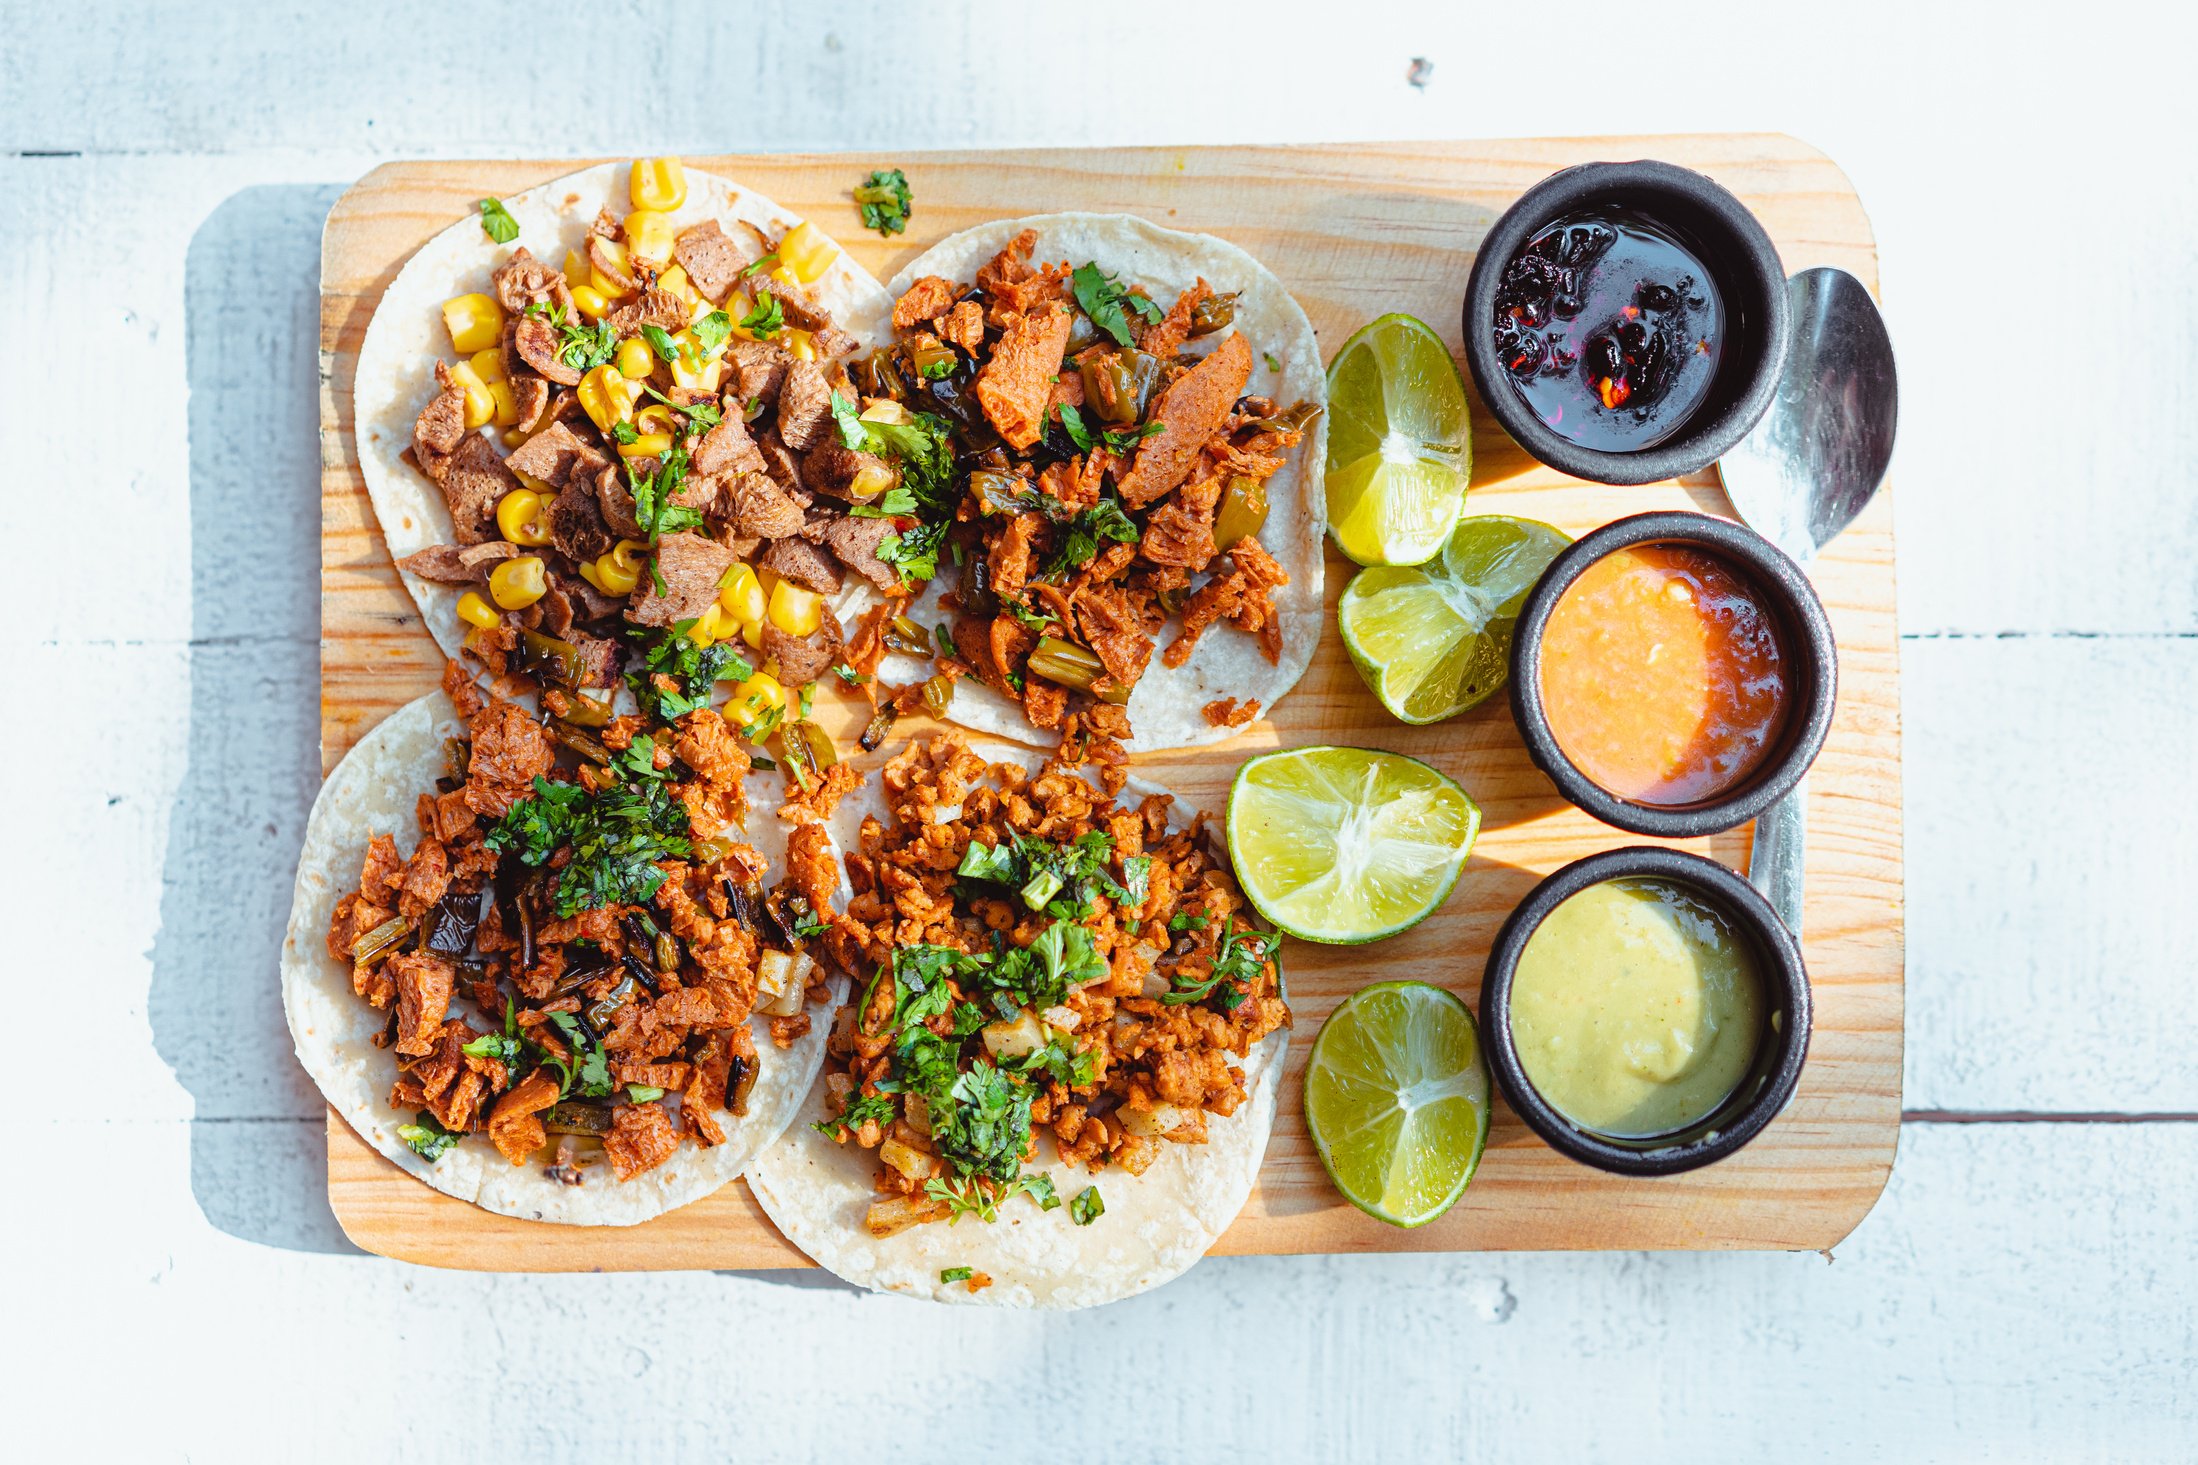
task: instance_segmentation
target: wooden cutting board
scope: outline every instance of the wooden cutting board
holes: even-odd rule
[[[1393,749],[1431,762],[1457,779],[1486,811],[1482,834],[1464,876],[1442,909],[1407,934],[1366,948],[1285,948],[1298,1033],[1260,1183],[1217,1253],[1504,1249],[1829,1248],[1861,1221],[1886,1183],[1896,1148],[1902,1075],[1903,915],[1899,703],[1891,494],[1885,494],[1812,568],[1841,647],[1841,694],[1835,725],[1810,782],[1807,957],[1816,992],[1816,1036],[1798,1095],[1784,1115],[1736,1158],[1683,1177],[1621,1180],[1556,1156],[1498,1103],[1487,1154],[1467,1195],[1446,1217],[1417,1231],[1396,1231],[1348,1207],[1328,1184],[1302,1125],[1300,1073],[1314,1033],[1339,1000],[1370,982],[1407,976],[1443,984],[1475,1003],[1485,954],[1501,921],[1541,876],[1578,856],[1635,841],[1566,806],[1529,762],[1501,697],[1446,724],[1416,729],[1394,723],[1361,684],[1331,626],[1309,673],[1273,715],[1222,746],[1140,760],[1142,770],[1217,813],[1242,758],[1275,747],[1329,742]],[[1362,145],[692,158],[689,163],[761,191],[828,230],[882,281],[943,234],[998,216],[1064,209],[1119,210],[1232,239],[1268,264],[1303,303],[1328,354],[1369,318],[1401,309],[1434,325],[1458,353],[1459,305],[1475,248],[1501,210],[1546,173],[1582,161],[1656,157],[1706,172],[1748,202],[1778,245],[1787,270],[1834,264],[1877,286],[1874,236],[1854,190],[1830,159],[1786,136],[1744,135]],[[390,562],[367,500],[353,438],[352,383],[364,330],[384,289],[411,252],[487,195],[506,196],[588,164],[579,161],[399,162],[376,169],[339,199],[325,228],[322,263],[322,754],[326,769],[385,714],[436,684],[441,662]],[[499,1270],[762,1268],[805,1264],[740,1185],[636,1228],[577,1228],[511,1221],[442,1195],[380,1157],[331,1112],[328,1125],[330,1204],[349,1237],[372,1251],[425,1264]],[[1582,483],[1536,464],[1476,404],[1471,511],[1534,517],[1577,535],[1619,516],[1663,507],[1730,513],[1713,477],[1629,489]],[[885,240],[861,230],[849,191],[872,167],[904,166],[917,200],[908,234]],[[1748,828],[1684,846],[1744,868]],[[1354,568],[1331,549],[1326,573],[1329,611]],[[834,731],[852,730],[856,714],[828,692],[818,702]]]

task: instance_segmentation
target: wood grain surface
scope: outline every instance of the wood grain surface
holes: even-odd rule
[[[1866,1215],[1889,1176],[1900,1119],[1904,945],[1899,680],[1890,492],[1811,567],[1840,643],[1842,695],[1831,736],[1811,778],[1806,952],[1816,995],[1816,1032],[1800,1090],[1787,1112],[1739,1156],[1685,1177],[1622,1180],[1569,1163],[1539,1142],[1499,1102],[1486,1157],[1468,1195],[1439,1222],[1405,1233],[1362,1216],[1330,1188],[1302,1126],[1298,1078],[1313,1034],[1338,1001],[1369,982],[1406,976],[1439,983],[1476,1002],[1481,966],[1500,921],[1544,873],[1591,851],[1638,842],[1568,807],[1528,761],[1501,698],[1434,728],[1397,725],[1362,686],[1331,630],[1306,677],[1273,715],[1222,747],[1140,759],[1141,769],[1217,812],[1238,762],[1270,747],[1332,742],[1396,749],[1455,776],[1484,809],[1483,831],[1465,875],[1444,907],[1408,934],[1364,949],[1285,948],[1298,1034],[1260,1184],[1217,1253],[1502,1249],[1830,1248]],[[1294,147],[904,154],[918,203],[908,236],[883,241],[861,230],[847,192],[870,163],[835,155],[689,158],[818,221],[882,280],[943,234],[998,215],[1067,208],[1120,210],[1233,239],[1272,267],[1309,313],[1326,353],[1375,314],[1408,310],[1458,345],[1458,304],[1476,244],[1509,201],[1548,172],[1580,161],[1654,156],[1702,170],[1741,196],[1764,222],[1789,270],[1837,264],[1877,287],[1871,226],[1843,173],[1824,155],[1781,135],[1723,135]],[[412,251],[487,194],[509,195],[587,164],[572,162],[406,162],[378,167],[337,201],[323,235],[321,288],[322,754],[324,770],[390,710],[435,685],[441,661],[390,563],[359,476],[350,392],[360,344],[379,295]],[[410,1179],[329,1115],[330,1204],[350,1238],[375,1252],[433,1265],[505,1270],[760,1268],[804,1264],[739,1185],[634,1229],[564,1228],[495,1217]],[[1471,511],[1541,518],[1575,535],[1625,514],[1670,507],[1729,513],[1713,477],[1628,489],[1581,483],[1539,466],[1476,405]],[[1681,845],[1744,867],[1748,830]],[[835,731],[853,726],[857,712],[826,694],[818,711]],[[1330,550],[1327,588],[1330,610],[1353,568]]]

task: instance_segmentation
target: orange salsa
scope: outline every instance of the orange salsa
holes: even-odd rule
[[[1620,549],[1591,565],[1561,596],[1544,628],[1540,685],[1547,721],[1563,754],[1590,780],[1617,796],[1646,804],[1683,805],[1715,797],[1749,777],[1772,749],[1791,703],[1781,634],[1745,581],[1709,552],[1677,546],[1645,545]]]

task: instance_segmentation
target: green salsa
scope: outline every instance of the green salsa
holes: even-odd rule
[[[1646,1139],[1676,1132],[1715,1112],[1743,1082],[1753,1062],[1763,1028],[1764,992],[1753,951],[1725,914],[1684,884],[1655,878],[1624,878],[1597,884],[1567,899],[1545,918],[1528,941],[1512,977],[1509,1024],[1522,1067],[1541,1098],[1584,1130],[1616,1138]]]

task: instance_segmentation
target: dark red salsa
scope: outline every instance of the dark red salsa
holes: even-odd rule
[[[1550,429],[1576,444],[1601,451],[1622,452],[1652,447],[1676,433],[1704,399],[1715,376],[1721,343],[1721,304],[1714,284],[1697,256],[1668,229],[1633,212],[1613,210],[1570,216],[1549,226],[1522,249],[1500,277],[1495,303],[1494,340],[1515,389]]]

